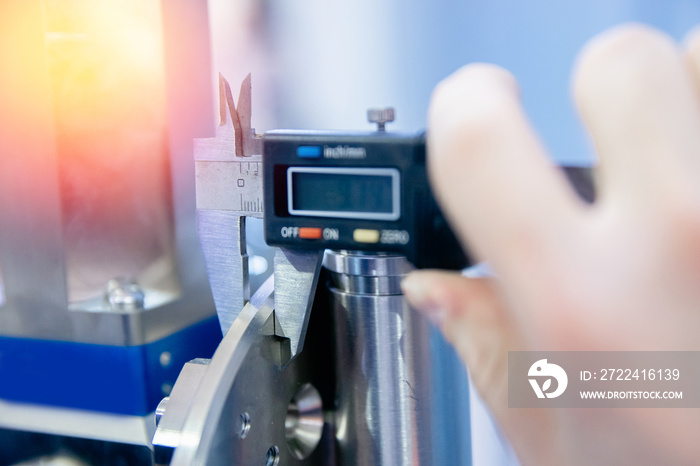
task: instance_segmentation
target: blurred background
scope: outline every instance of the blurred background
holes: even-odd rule
[[[542,0],[453,0],[425,1],[411,0],[359,1],[351,2],[302,0],[275,2],[210,0],[213,55],[215,67],[237,83],[249,69],[254,77],[255,122],[261,130],[282,127],[349,129],[370,129],[364,118],[366,107],[389,104],[396,108],[397,120],[390,127],[400,130],[423,129],[431,91],[439,81],[466,63],[477,62],[495,63],[510,70],[520,82],[524,104],[530,117],[555,158],[562,161],[591,161],[592,152],[575,112],[570,93],[570,73],[579,50],[592,36],[622,22],[637,21],[652,25],[665,31],[679,42],[700,19],[700,4],[693,0],[601,0],[557,2]]]
[[[218,71],[235,87],[251,72],[253,85],[253,125],[259,133],[276,128],[369,130],[366,108],[393,105],[397,119],[388,129],[413,131],[424,129],[431,91],[438,82],[467,62],[493,62],[510,70],[520,82],[525,108],[555,160],[563,163],[590,164],[596,159],[570,97],[570,72],[578,51],[590,37],[620,22],[639,21],[661,28],[679,41],[700,19],[698,0],[597,0],[558,2],[539,0],[395,0],[355,2],[298,0],[11,0],[0,3],[0,465],[63,456],[78,464],[149,464],[152,414],[159,399],[167,395],[184,362],[195,357],[210,357],[220,337],[195,230],[192,138],[213,136],[217,117]],[[513,464],[514,460],[476,397],[471,400],[473,464]],[[263,247],[256,224],[251,225],[251,243]]]

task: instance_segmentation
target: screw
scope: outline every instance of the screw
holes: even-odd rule
[[[168,404],[170,398],[168,397],[164,397],[159,403],[155,411],[154,418],[155,416],[155,423],[157,427],[161,419],[167,408],[167,404]]]
[[[394,121],[395,115],[394,109],[390,107],[385,108],[372,108],[368,109],[367,114],[368,121],[371,123],[376,123],[378,126],[378,131],[385,131],[385,127],[386,123]]]
[[[279,449],[275,444],[268,449],[266,456],[266,466],[278,466],[280,459],[280,453]]]
[[[144,292],[138,285],[134,279],[126,277],[119,277],[108,281],[106,288],[106,299],[110,306],[114,310],[139,310],[144,308]]]
[[[172,361],[172,355],[169,351],[165,351],[161,353],[159,357],[159,361],[162,367],[166,367],[169,366]]]
[[[246,438],[247,435],[250,430],[251,425],[251,421],[250,416],[247,412],[245,412],[240,415],[241,427],[239,433],[239,437],[242,439]]]

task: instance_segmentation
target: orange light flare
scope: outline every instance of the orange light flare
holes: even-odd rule
[[[49,104],[52,117],[52,134],[37,137],[53,137],[67,278],[69,300],[74,302],[102,294],[107,280],[120,276],[135,277],[142,286],[176,292],[172,207],[168,153],[164,66],[160,2],[156,0],[87,1],[79,0],[41,0],[39,9],[43,27],[44,55],[23,59],[43,61],[48,74]]]

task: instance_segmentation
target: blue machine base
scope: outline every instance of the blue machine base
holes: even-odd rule
[[[155,342],[136,346],[114,346],[9,337],[0,337],[0,399],[13,401],[118,414],[143,416],[153,411],[159,402],[167,393],[167,388],[173,386],[180,371],[186,362],[195,358],[211,358],[222,337],[218,319],[212,317]],[[165,356],[161,363],[161,355],[165,352],[170,353],[170,357]]]

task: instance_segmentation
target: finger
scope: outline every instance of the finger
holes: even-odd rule
[[[522,111],[515,81],[509,73],[492,65],[476,64],[465,67],[441,83],[434,92],[429,113],[428,149],[431,184],[453,227],[473,254],[488,261],[498,274],[505,278],[509,275],[506,269],[510,266],[527,263],[533,256],[542,259],[546,248],[556,249],[556,244],[568,238],[582,206],[561,174],[549,159]]]
[[[700,115],[689,66],[681,51],[670,38],[651,28],[639,25],[626,25],[611,30],[592,40],[584,49],[577,64],[573,80],[575,98],[582,117],[590,132],[600,158],[600,199],[610,196],[621,196],[642,206],[647,210],[665,202],[665,196],[690,183],[678,183],[689,176],[693,177],[700,173],[700,159],[695,155],[700,147]]]
[[[522,350],[521,338],[508,319],[508,314],[499,297],[492,279],[467,278],[456,273],[431,271],[418,271],[410,274],[402,284],[406,298],[413,307],[423,312],[440,327],[447,340],[451,342],[469,369],[475,387],[503,430],[510,439],[520,458],[526,464],[556,464],[549,455],[555,456],[551,445],[554,434],[552,410],[509,409],[507,391],[507,356],[509,350]]]
[[[684,54],[690,69],[691,79],[695,93],[695,102],[696,106],[700,106],[700,25],[689,32],[683,41],[684,45]]]
[[[434,324],[440,328],[448,341],[454,346],[465,363],[472,371],[474,382],[479,390],[486,389],[503,388],[507,359],[507,351],[520,346],[491,279],[475,278],[468,278],[454,272],[434,271],[415,271],[402,281],[402,288],[409,303],[415,309],[426,315]]]
[[[693,83],[696,90],[700,89],[700,26],[697,26],[688,33],[683,42],[685,50],[685,54],[690,64],[691,74],[693,78]]]

